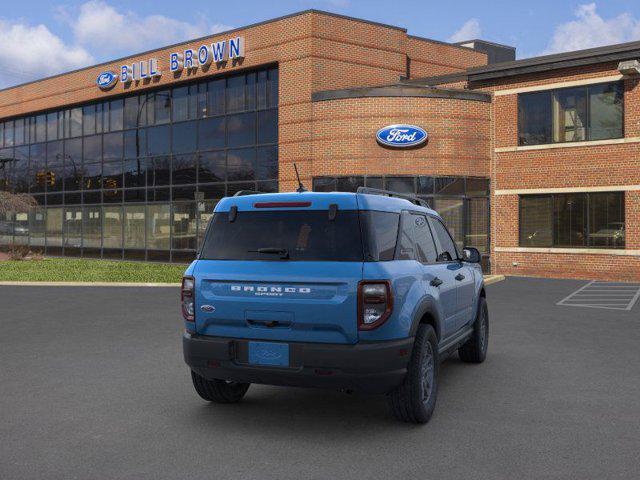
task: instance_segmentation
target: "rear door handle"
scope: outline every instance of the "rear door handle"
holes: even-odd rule
[[[442,280],[436,277],[434,279],[430,281],[430,285],[435,287],[439,287],[443,282]]]
[[[463,274],[458,274],[457,276],[456,274],[455,280],[460,281],[461,281],[466,278],[465,277]]]

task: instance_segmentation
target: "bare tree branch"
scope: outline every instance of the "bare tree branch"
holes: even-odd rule
[[[0,214],[15,213],[28,212],[38,204],[34,197],[28,194],[18,193],[18,194],[5,191],[0,191]]]

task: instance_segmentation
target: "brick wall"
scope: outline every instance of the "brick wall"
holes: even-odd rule
[[[312,176],[329,175],[362,175],[366,174],[405,175],[411,174],[488,176],[490,156],[490,103],[457,99],[402,97],[372,97],[322,101],[313,103],[313,158],[311,169],[305,171],[305,179],[310,185]],[[386,148],[379,145],[375,137],[377,131],[385,125],[404,122],[419,125],[427,130],[429,137],[428,145],[420,148],[407,150]],[[284,190],[294,188],[293,178],[289,178],[287,183],[280,187]]]
[[[487,64],[487,55],[469,48],[445,44],[443,43],[417,37],[409,36],[407,38],[406,53],[410,60],[410,78],[421,78],[465,71],[468,68]]]
[[[280,189],[285,190],[293,186],[294,172],[291,164],[296,161],[302,177],[309,180],[314,173],[313,160],[318,157],[317,165],[322,165],[334,153],[328,141],[312,141],[314,135],[312,93],[317,91],[352,87],[387,85],[397,83],[400,77],[406,74],[407,55],[415,56],[417,69],[442,74],[486,63],[486,55],[472,50],[408,37],[404,29],[309,10],[303,13],[172,47],[157,50],[32,83],[0,91],[0,119],[120,95],[125,92],[138,91],[188,80],[204,78],[273,63],[279,64],[279,135]],[[168,62],[170,53],[233,37],[244,35],[246,56],[242,61],[198,69],[176,75],[170,74]],[[156,57],[163,76],[155,82],[133,84],[124,89],[120,83],[108,92],[101,92],[94,83],[98,74],[106,70],[119,71],[119,66]],[[372,107],[369,101],[358,107],[364,116],[368,111],[377,116],[370,121],[396,121],[395,114],[411,120],[411,114],[420,120],[426,117],[416,109],[412,110],[390,104],[384,120],[380,117],[385,100],[380,107]],[[343,149],[332,165],[340,169],[350,167],[348,150]],[[443,119],[440,109],[447,108],[443,100],[427,109],[439,119]],[[416,174],[417,161],[404,161],[399,164],[407,168],[403,173]],[[335,122],[341,128],[351,128],[349,118]],[[464,148],[469,152],[471,139],[463,140],[461,136],[457,142],[466,142]],[[436,155],[452,155],[452,142],[447,153],[443,151]],[[358,163],[353,168],[364,169],[364,163]],[[488,135],[488,129],[482,127],[483,136]],[[477,112],[468,114],[471,122]],[[327,167],[318,169],[332,174]],[[373,134],[368,140],[375,142]],[[356,142],[365,142],[362,137]]]
[[[498,151],[494,151],[492,161],[492,190],[512,190],[558,188],[578,188],[631,185],[640,185],[640,143],[634,141],[640,134],[640,85],[638,79],[624,79],[625,113],[625,137],[630,143],[567,147],[514,151],[517,144],[517,94],[494,95],[492,113],[494,118],[492,136]],[[577,278],[640,280],[640,255],[635,254],[640,247],[640,194],[635,191],[626,191],[625,196],[626,220],[626,255],[592,254],[575,254],[569,249],[561,253],[499,251],[503,249],[515,250],[518,246],[518,195],[496,195],[492,197],[492,267],[494,273]],[[592,66],[552,71],[534,75],[525,75],[472,85],[481,90],[494,91],[596,78],[612,77],[619,74],[615,64],[602,64]]]

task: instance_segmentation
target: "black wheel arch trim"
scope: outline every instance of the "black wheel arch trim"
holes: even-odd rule
[[[433,326],[438,340],[442,339],[441,319],[434,299],[430,297],[425,297],[417,308],[413,319],[410,331],[410,336],[414,337],[421,322],[425,315],[429,314],[433,319]]]

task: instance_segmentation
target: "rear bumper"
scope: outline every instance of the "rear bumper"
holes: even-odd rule
[[[405,376],[414,338],[381,342],[370,342],[353,345],[310,343],[290,343],[290,368],[258,366],[248,364],[248,340],[220,337],[203,336],[186,333],[183,336],[184,361],[197,373],[206,378],[227,380],[261,384],[342,389],[370,393],[386,393],[399,385]]]

